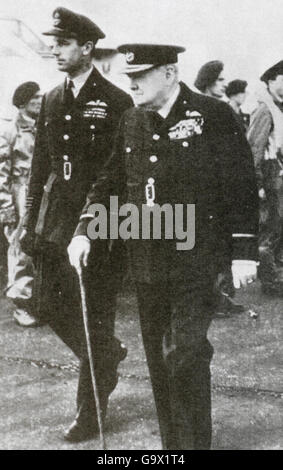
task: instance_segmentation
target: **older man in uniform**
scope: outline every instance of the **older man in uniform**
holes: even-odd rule
[[[209,449],[211,440],[210,365],[213,350],[206,336],[214,306],[214,281],[223,264],[231,261],[236,288],[255,279],[256,270],[257,192],[252,159],[249,148],[228,105],[192,92],[186,85],[178,80],[177,57],[185,49],[177,46],[128,44],[117,49],[126,55],[127,65],[125,71],[130,78],[132,91],[136,107],[127,111],[121,120],[114,151],[104,171],[90,192],[74,238],[68,248],[71,264],[77,267],[86,262],[90,253],[99,253],[100,239],[91,243],[87,236],[92,234],[92,224],[96,224],[92,203],[109,204],[109,195],[117,195],[141,210],[144,204],[153,210],[156,205],[183,205],[186,214],[187,203],[195,205],[195,245],[191,250],[176,251],[176,239],[167,239],[163,229],[161,239],[130,239],[128,243],[133,273],[136,283],[142,333],[159,420],[162,441],[164,449]],[[189,227],[193,225],[194,220],[188,220]]]
[[[130,97],[101,76],[91,63],[96,42],[106,35],[89,19],[64,8],[58,8],[53,13],[54,27],[44,34],[53,37],[53,51],[59,70],[68,73],[65,81],[44,96],[38,126],[38,130],[32,164],[25,222],[25,231],[22,237],[22,244],[26,251],[36,256],[37,278],[36,288],[39,314],[80,359],[80,371],[77,401],[78,415],[64,437],[69,441],[80,441],[94,436],[98,430],[98,426],[80,308],[80,298],[76,273],[70,266],[66,250],[77,224],[86,196],[112,149],[114,132],[123,112],[133,104]],[[99,263],[90,264],[84,274],[98,386],[103,418],[105,417],[108,397],[117,384],[117,366],[126,354],[126,350],[114,336],[114,316],[116,296],[120,284],[121,258],[120,247],[115,243],[109,253],[107,241],[100,248]]]

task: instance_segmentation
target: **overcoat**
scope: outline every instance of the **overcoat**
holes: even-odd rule
[[[132,203],[140,209],[146,202],[146,187],[151,177],[154,181],[155,205],[172,204],[195,205],[195,243],[193,249],[182,251],[176,249],[177,238],[162,240],[129,240],[132,269],[137,282],[162,282],[165,276],[174,281],[187,283],[191,280],[202,283],[219,272],[233,259],[256,259],[257,251],[258,199],[253,160],[248,143],[229,106],[219,101],[193,92],[184,84],[180,83],[181,91],[167,118],[163,119],[157,113],[147,112],[138,108],[131,108],[123,116],[117,133],[114,150],[103,173],[89,193],[80,222],[76,230],[75,235],[87,234],[92,213],[90,207],[94,203],[99,203],[109,206],[109,195],[118,195],[121,202]]]

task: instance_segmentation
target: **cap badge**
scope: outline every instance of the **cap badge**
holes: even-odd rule
[[[128,63],[132,63],[134,61],[135,57],[134,53],[132,52],[127,52],[126,55],[126,62]]]
[[[56,12],[54,16],[54,26],[58,26],[60,24],[61,20],[59,12]]]

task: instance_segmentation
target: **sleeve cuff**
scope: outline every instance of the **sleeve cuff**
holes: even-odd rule
[[[73,236],[75,237],[80,236],[84,236],[89,239],[87,235],[87,230],[89,222],[92,220],[89,216],[88,218],[81,218],[79,223],[77,226]]]
[[[232,260],[247,260],[258,261],[258,252],[257,237],[253,234],[233,234],[233,247]]]
[[[245,266],[249,265],[252,266],[256,266],[260,264],[256,261],[252,260],[233,260],[232,263],[232,265],[241,266],[245,265]]]
[[[79,239],[87,241],[89,244],[90,242],[90,241],[88,237],[84,235],[77,235],[72,238],[75,238],[77,240]]]

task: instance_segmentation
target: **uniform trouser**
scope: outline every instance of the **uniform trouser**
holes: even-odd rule
[[[22,251],[19,239],[22,229],[22,216],[24,211],[25,195],[25,177],[22,183],[14,183],[12,188],[15,205],[19,220],[17,226],[10,232],[6,226],[5,232],[9,245],[7,254],[8,276],[8,282],[6,292],[7,297],[14,301],[17,306],[27,309],[32,314],[32,298],[33,280],[34,274],[33,269],[32,258],[28,256]]]
[[[283,292],[283,176],[278,176],[277,178],[273,177],[273,183],[266,190],[266,199],[260,201],[260,219],[259,242],[259,258],[260,262],[259,273],[259,277],[263,286],[272,289],[279,289]]]
[[[41,319],[49,324],[54,331],[70,348],[80,360],[80,366],[77,399],[77,407],[80,419],[84,421],[84,425],[97,425],[96,410],[92,385],[84,331],[78,279],[76,273],[70,265],[66,254],[50,246],[42,252],[37,274],[39,278],[36,283],[36,296],[39,300],[38,309]],[[120,279],[118,275],[114,276],[110,265],[105,266],[104,271],[97,272],[97,266],[90,256],[88,268],[84,271],[84,283],[86,287],[90,332],[96,377],[103,416],[105,417],[107,403],[109,395],[114,389],[117,383],[117,369],[120,359],[121,347],[120,343],[114,336],[114,323],[117,292],[120,286]]]
[[[175,286],[148,284],[137,284],[137,289],[142,335],[153,389],[160,429],[162,444],[164,449],[209,449],[211,444],[211,402],[210,379],[210,361],[214,350],[207,339],[207,333],[211,320],[212,304],[215,300],[210,286],[206,289],[191,290]]]

